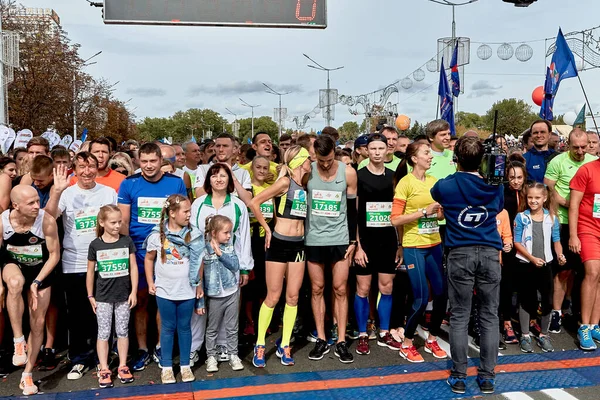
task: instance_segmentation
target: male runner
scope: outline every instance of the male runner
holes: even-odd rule
[[[125,175],[111,169],[108,164],[109,164],[111,149],[111,143],[106,137],[101,137],[93,140],[90,144],[89,152],[93,154],[98,163],[97,170],[97,174],[95,181],[100,184],[110,187],[118,192],[122,181],[125,179]],[[78,180],[76,173],[69,183],[73,186]],[[86,261],[87,259],[87,253],[86,255]]]
[[[256,150],[256,155],[265,157],[270,160],[271,158],[272,146],[272,141],[269,135],[265,132],[259,132],[254,135],[252,142],[252,149]],[[277,169],[277,165],[274,161],[270,161],[269,172],[265,180],[266,184],[273,184],[278,174]],[[249,172],[251,178],[253,178],[252,167],[252,162],[251,162],[240,166]]]
[[[401,161],[402,160],[394,155],[395,154],[398,138],[398,134],[397,130],[393,127],[388,125],[384,125],[381,130],[380,133],[384,135],[387,141],[387,152],[384,164],[387,168],[395,172]],[[369,157],[360,163],[358,169],[363,169],[370,161]]]

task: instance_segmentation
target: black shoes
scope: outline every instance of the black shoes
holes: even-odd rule
[[[308,358],[311,360],[321,360],[324,356],[324,355],[329,353],[330,350],[328,345],[326,341],[321,339],[317,339],[314,349],[310,352]]]
[[[350,363],[354,362],[353,355],[349,352],[347,343],[344,341],[340,342],[335,345],[334,355],[339,358],[340,362],[345,363]]]

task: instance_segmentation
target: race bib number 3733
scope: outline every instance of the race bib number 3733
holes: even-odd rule
[[[96,226],[96,222],[97,216],[99,209],[98,207],[88,207],[82,209],[76,210],[74,214],[74,219],[76,232],[80,234],[85,234],[94,233]]]
[[[156,225],[156,224],[160,223],[161,213],[165,202],[164,198],[142,197],[138,198],[137,207],[138,205],[137,212],[138,222],[140,223]]]

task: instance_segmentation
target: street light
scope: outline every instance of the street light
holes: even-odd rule
[[[238,99],[242,102],[242,106],[249,107],[251,108],[252,112],[251,127],[252,137],[254,137],[254,108],[261,106],[259,105],[251,105],[242,99],[240,98]]]
[[[267,84],[263,83],[263,84],[267,89],[266,91],[267,93],[279,96],[278,120],[279,128],[279,137],[281,137],[282,133],[282,104],[281,97],[289,94],[293,92],[289,91],[282,93],[276,91],[267,85]]]
[[[77,93],[76,76],[78,69],[83,68],[81,67],[92,65],[97,62],[87,63],[91,60],[102,53],[102,51],[100,51],[83,61],[79,64],[79,68],[73,72],[73,140],[75,141],[77,138]]]
[[[331,126],[331,115],[330,92],[330,72],[333,71],[339,70],[344,68],[344,66],[333,68],[326,68],[321,65],[315,61],[306,54],[302,54],[313,63],[316,65],[308,65],[308,67],[319,70],[327,72],[327,105],[326,112],[327,126]]]
[[[455,40],[456,38],[456,32],[455,11],[455,7],[460,6],[462,6],[474,3],[478,1],[479,0],[468,0],[460,2],[454,2],[447,0],[428,0],[430,1],[440,5],[451,6],[452,8],[452,39]]]

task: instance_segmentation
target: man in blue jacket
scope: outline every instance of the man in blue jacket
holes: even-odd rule
[[[552,132],[552,126],[550,122],[545,120],[539,120],[532,123],[531,128],[530,128],[533,147],[524,154],[527,172],[529,180],[541,183],[544,183],[544,177],[547,165],[555,152],[555,150],[549,148],[550,133]]]
[[[466,390],[468,340],[468,326],[474,289],[479,301],[481,363],[478,372],[477,383],[483,393],[493,393],[499,334],[499,324],[498,313],[501,272],[498,252],[502,250],[502,243],[497,229],[496,216],[503,208],[503,186],[494,186],[486,184],[478,172],[484,153],[483,144],[476,137],[462,137],[456,142],[455,150],[458,172],[438,181],[431,190],[432,198],[442,205],[446,221],[446,245],[449,249],[447,261],[448,289],[451,317],[450,344],[453,364],[448,382],[453,392],[463,394]]]

